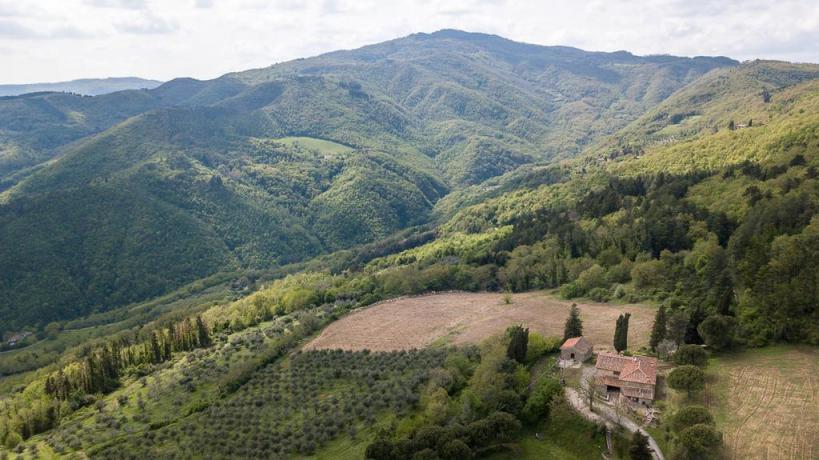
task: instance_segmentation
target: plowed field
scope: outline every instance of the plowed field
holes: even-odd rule
[[[466,343],[477,343],[489,336],[502,332],[510,325],[521,324],[541,334],[561,336],[571,303],[537,292],[514,294],[512,304],[504,304],[501,293],[448,293],[395,299],[377,304],[347,316],[331,324],[315,339],[307,345],[307,349],[336,348],[355,350],[366,349],[381,351],[420,348],[444,340],[457,344]],[[592,341],[596,349],[611,349],[616,317],[622,312],[631,312],[629,340],[629,348],[634,349],[647,344],[655,311],[653,307],[642,305],[615,305],[592,303],[579,303],[585,336]]]

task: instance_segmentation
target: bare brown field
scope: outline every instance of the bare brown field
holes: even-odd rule
[[[709,402],[717,414],[718,427],[724,434],[724,440],[730,459],[811,460],[819,458],[819,353],[818,348],[777,346],[748,351],[738,354],[718,358],[708,371],[713,381],[707,390]]]
[[[501,293],[447,293],[395,299],[377,304],[347,316],[329,325],[319,336],[306,345],[305,349],[335,349],[386,351],[426,347],[442,339],[455,344],[478,343],[487,337],[502,332],[510,325],[521,324],[540,334],[562,336],[564,324],[572,302],[559,300],[540,292],[513,294],[513,304],[504,305]],[[653,307],[638,304],[616,305],[593,303],[578,303],[585,334],[598,349],[611,349],[616,317],[623,312],[630,312],[629,347],[635,349],[647,344],[655,311]]]

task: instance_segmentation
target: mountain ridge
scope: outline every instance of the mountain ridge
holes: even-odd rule
[[[120,292],[123,284],[148,297],[224,269],[269,267],[384,238],[400,229],[429,222],[437,201],[452,191],[479,184],[524,165],[575,156],[594,140],[610,135],[670,95],[713,69],[737,64],[723,58],[638,57],[627,53],[588,53],[577,49],[521,44],[493,36],[446,31],[440,34],[414,35],[379,44],[222,76],[214,80],[174,79],[152,90],[122,92],[89,98],[53,93],[0,100],[7,117],[0,122],[0,239],[4,246],[0,259],[14,272],[0,287],[4,305],[28,304],[25,292],[58,279],[76,288],[46,293],[29,312],[43,321],[85,314],[93,308],[107,309],[138,299],[81,293]],[[111,187],[129,191],[117,199],[144,201],[148,215],[168,215],[167,221],[150,217],[134,223],[118,212],[104,231],[86,233],[72,250],[42,234],[22,247],[11,243],[22,237],[21,229],[55,221],[48,203],[51,198],[72,209],[72,214],[57,213],[81,226],[106,212]],[[165,235],[188,250],[164,256],[158,246],[123,258],[114,249],[125,242],[127,230]],[[54,258],[58,271],[32,277],[22,276],[24,252],[36,253],[35,259]],[[199,271],[193,256],[211,248],[217,262]],[[177,274],[169,282],[149,281],[150,259],[155,269]],[[78,250],[110,238],[113,244],[95,255]],[[198,236],[182,244],[179,229],[193,225]],[[338,148],[309,139],[321,139],[352,148],[336,154]],[[101,268],[114,267],[112,277]],[[111,267],[108,259],[124,261]],[[13,308],[2,314],[12,318]]]
[[[152,89],[162,85],[162,81],[135,77],[109,77],[105,78],[84,78],[59,82],[49,82],[14,84],[0,84],[0,97],[17,96],[30,93],[45,92],[66,92],[89,96],[96,96],[124,90]]]

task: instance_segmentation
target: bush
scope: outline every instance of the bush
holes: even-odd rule
[[[714,425],[714,420],[708,409],[702,406],[687,406],[677,411],[671,418],[670,425],[674,432],[679,433],[691,426],[701,424],[710,425]]]
[[[707,364],[708,356],[705,350],[700,346],[692,344],[680,346],[673,356],[674,363],[678,365],[692,365],[700,367],[703,367]]]
[[[605,276],[606,272],[604,268],[596,264],[590,267],[581,273],[580,274],[576,282],[582,291],[587,292],[593,289],[605,287],[607,284]]]
[[[554,379],[546,377],[539,380],[529,396],[522,412],[524,419],[531,423],[537,423],[548,416],[549,408],[554,397],[562,392],[562,388],[559,382]]]
[[[587,295],[591,299],[598,302],[606,302],[610,300],[609,290],[605,288],[598,287],[590,290]]]
[[[650,260],[645,262],[635,263],[631,271],[631,278],[634,282],[635,287],[639,289],[654,287],[660,287],[667,278],[665,274],[665,270],[663,264],[660,260]]]
[[[472,451],[467,444],[459,439],[453,439],[442,445],[439,452],[441,457],[445,459],[460,460],[464,460],[471,459],[473,455]]]
[[[378,439],[366,447],[365,454],[365,459],[380,460],[390,460],[398,457],[396,456],[394,444],[388,440]]]
[[[526,363],[533,363],[543,356],[547,354],[558,350],[561,344],[559,337],[545,337],[535,332],[530,332],[526,358]]]
[[[730,349],[735,345],[736,323],[736,319],[732,317],[724,315],[712,315],[707,318],[698,326],[697,330],[700,335],[708,346],[718,350]]]
[[[560,295],[565,299],[570,299],[575,298],[581,296],[584,292],[577,282],[572,282],[563,285],[560,289]]]
[[[685,429],[680,433],[678,450],[675,452],[674,459],[685,460],[706,460],[719,458],[719,447],[722,441],[722,435],[711,426],[706,424],[696,424]]]
[[[702,390],[704,387],[704,372],[698,367],[691,365],[684,365],[673,370],[670,374],[668,380],[668,385],[672,388],[679,391],[686,391],[689,397],[695,392]]]

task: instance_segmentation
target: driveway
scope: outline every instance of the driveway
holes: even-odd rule
[[[644,430],[636,423],[624,415],[619,418],[619,423],[617,423],[618,417],[614,410],[610,407],[601,403],[596,404],[594,412],[590,410],[586,403],[586,398],[581,395],[577,390],[567,387],[565,390],[566,398],[578,413],[580,413],[583,417],[596,423],[600,423],[610,428],[617,425],[621,426],[631,433],[639,431],[644,435],[648,437],[650,447],[652,448],[655,460],[665,460],[665,459],[656,441],[649,433]],[[594,369],[584,366],[582,371],[581,386],[586,388],[586,378],[594,373]]]

